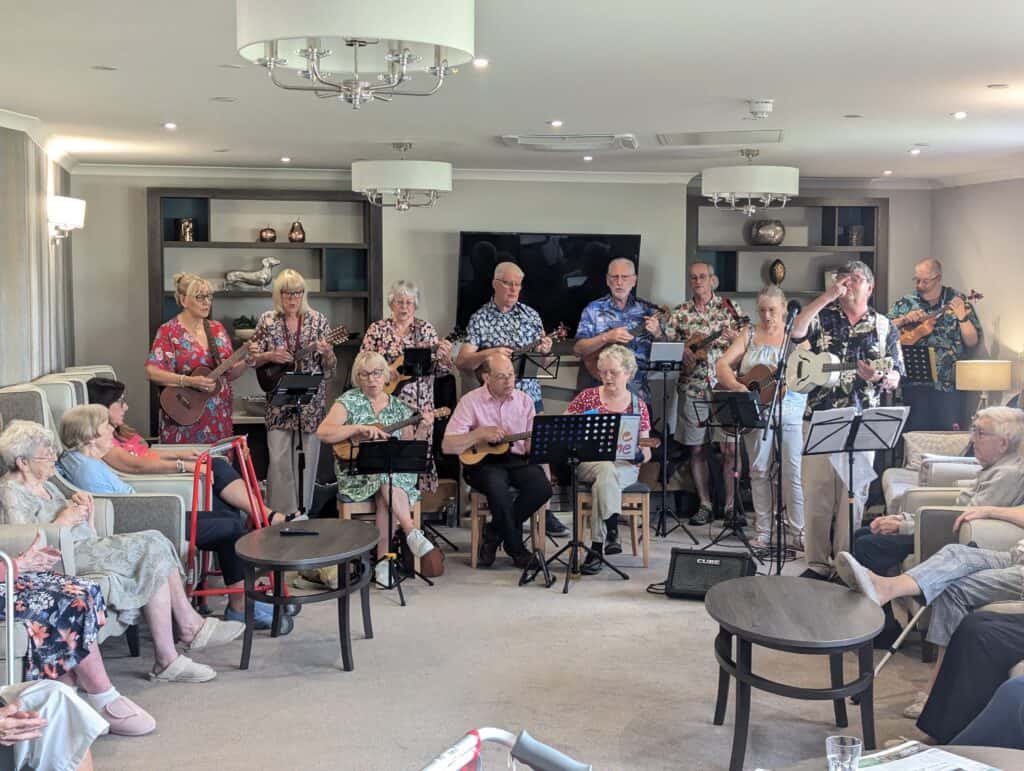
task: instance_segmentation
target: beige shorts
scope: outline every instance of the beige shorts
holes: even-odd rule
[[[679,399],[678,419],[676,429],[676,439],[686,446],[700,446],[709,440],[715,442],[725,442],[730,438],[723,429],[717,427],[713,428],[699,425],[700,418],[698,412],[702,415],[707,415],[707,405],[696,403],[710,399],[710,393],[705,397],[696,398],[680,394]]]

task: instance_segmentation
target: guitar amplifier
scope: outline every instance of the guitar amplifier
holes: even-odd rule
[[[665,593],[668,597],[703,599],[709,589],[717,583],[734,578],[756,575],[756,564],[748,553],[720,550],[703,550],[683,548],[672,548],[668,577],[665,586]]]

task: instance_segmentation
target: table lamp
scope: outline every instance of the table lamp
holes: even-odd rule
[[[1008,360],[962,360],[956,362],[955,370],[956,386],[957,391],[972,391],[981,393],[978,410],[988,407],[988,391],[1005,391],[1011,389],[1012,369],[1012,363]]]

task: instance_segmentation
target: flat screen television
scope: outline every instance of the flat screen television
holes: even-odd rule
[[[606,275],[608,263],[613,259],[628,258],[638,265],[641,235],[631,235],[471,232],[460,233],[459,272],[456,317],[458,327],[464,328],[475,311],[491,299],[493,272],[498,262],[513,261],[526,273],[520,301],[536,309],[541,315],[545,329],[549,331],[562,322],[573,337],[585,304],[607,293]]]

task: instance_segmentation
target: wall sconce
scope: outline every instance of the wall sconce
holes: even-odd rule
[[[48,219],[52,233],[52,237],[56,240],[62,240],[73,230],[82,228],[84,224],[86,203],[83,199],[63,196],[50,196],[48,200]]]

